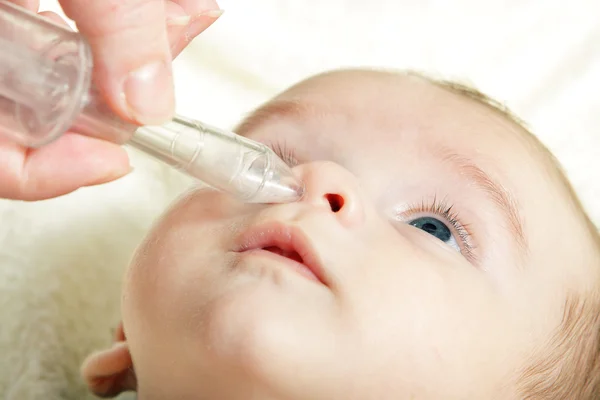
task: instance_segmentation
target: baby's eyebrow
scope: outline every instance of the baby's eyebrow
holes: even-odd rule
[[[300,119],[309,116],[313,117],[326,113],[321,110],[308,103],[299,101],[289,100],[275,100],[260,107],[248,115],[235,129],[237,134],[245,135],[249,132],[255,130],[260,126],[265,124],[272,119],[284,117]]]
[[[517,204],[514,198],[508,190],[493,180],[484,170],[479,167],[470,159],[449,149],[442,147],[438,147],[435,152],[439,155],[443,162],[447,163],[459,173],[463,177],[484,193],[496,206],[503,215],[505,221],[506,221],[513,238],[519,249],[524,256],[528,251],[528,246],[523,227],[522,219],[518,210]]]

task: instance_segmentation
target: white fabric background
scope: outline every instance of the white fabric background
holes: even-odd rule
[[[345,66],[372,66],[419,69],[469,81],[488,94],[506,103],[525,120],[562,162],[594,221],[600,221],[600,62],[600,4],[595,0],[573,0],[568,2],[553,0],[456,1],[359,0],[220,0],[225,14],[175,62],[178,112],[217,125],[230,126],[270,96],[310,74]],[[115,183],[79,191],[63,198],[37,203],[0,202],[0,396],[10,399],[86,398],[78,379],[77,363],[86,353],[111,341],[110,329],[117,320],[121,274],[130,254],[152,221],[185,186],[188,180],[137,153],[131,153],[135,173]],[[42,9],[58,10],[55,0],[42,0]]]

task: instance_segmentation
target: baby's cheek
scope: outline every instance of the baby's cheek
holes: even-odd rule
[[[134,310],[144,306],[146,299],[152,298],[152,294],[155,289],[155,283],[159,281],[159,274],[154,261],[160,258],[158,242],[158,236],[152,231],[143,241],[136,251],[128,267],[123,286],[123,300],[128,306]]]

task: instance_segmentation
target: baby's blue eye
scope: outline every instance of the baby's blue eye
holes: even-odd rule
[[[435,218],[429,217],[419,217],[408,223],[409,224],[428,233],[451,246],[456,249],[460,251],[460,248],[456,240],[453,236],[451,231],[446,224]]]

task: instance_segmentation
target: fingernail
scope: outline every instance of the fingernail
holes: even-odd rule
[[[195,18],[202,17],[206,17],[217,18],[221,16],[224,12],[224,10],[220,9],[216,9],[218,10],[208,10],[200,13],[195,16]]]
[[[182,27],[169,26],[168,33],[169,37],[170,49],[173,59],[199,34],[209,27],[222,15],[224,11],[220,9],[211,9],[192,16],[190,24],[189,24],[181,29]]]
[[[164,61],[158,61],[146,65],[130,73],[125,82],[123,88],[123,93],[132,119],[143,125],[157,125],[162,123],[171,118],[174,112],[174,92],[172,78],[172,73],[170,67]]]
[[[187,16],[181,16],[167,19],[167,26],[186,26],[190,23],[192,18],[191,17],[186,15]]]
[[[113,350],[121,348],[126,348],[128,347],[128,343],[125,341],[119,341],[112,344],[111,349]]]
[[[114,181],[118,179],[122,178],[130,174],[131,172],[131,167],[119,167],[121,168],[116,168],[106,173],[106,174],[99,178],[99,180],[101,183]]]

